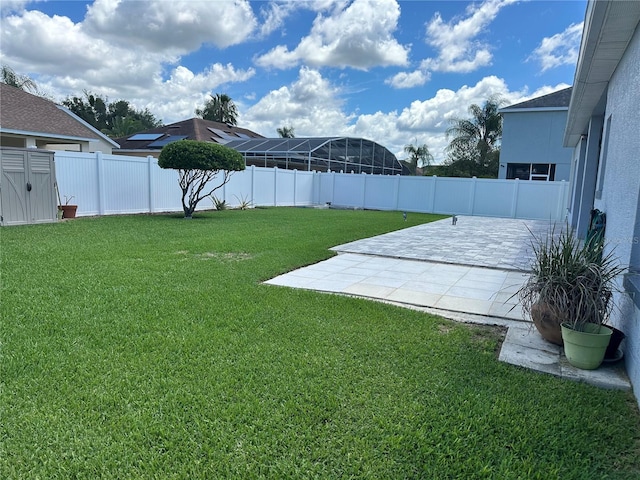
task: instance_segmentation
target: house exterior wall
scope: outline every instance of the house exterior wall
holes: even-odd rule
[[[606,110],[604,117],[603,147],[600,158],[594,206],[607,214],[606,238],[609,248],[614,248],[615,254],[623,265],[629,265],[632,270],[640,271],[640,240],[638,236],[640,220],[640,150],[640,116],[637,108],[640,103],[640,26],[639,26],[612,77],[608,86]],[[628,374],[634,386],[635,395],[640,403],[640,308],[640,292],[635,292],[635,306],[631,294],[622,294],[617,297],[621,308],[613,314],[612,322],[627,334],[626,344],[624,349]]]
[[[54,151],[101,152],[107,154],[111,154],[113,149],[113,145],[106,141],[101,139],[92,140],[66,139],[62,138],[58,140],[48,137],[44,137],[25,135],[2,135],[0,138],[0,145],[5,147],[26,148],[36,148]]]
[[[563,138],[567,117],[567,110],[537,111],[533,110],[529,111],[511,112],[503,110],[503,131],[500,158],[499,178],[507,178],[507,163],[542,164],[548,163],[556,164],[555,181],[570,180],[572,149],[563,147]]]

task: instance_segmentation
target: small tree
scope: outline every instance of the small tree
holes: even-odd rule
[[[182,202],[185,218],[191,218],[198,203],[228,182],[233,171],[245,170],[243,158],[240,153],[232,149],[218,144],[206,142],[189,140],[181,140],[167,145],[162,149],[157,164],[162,168],[177,169],[179,174],[179,184],[182,191]],[[210,189],[205,188],[207,183],[215,178],[222,171],[222,182]]]

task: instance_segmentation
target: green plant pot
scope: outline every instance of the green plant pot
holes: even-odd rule
[[[564,346],[565,355],[570,364],[580,369],[591,370],[597,369],[601,365],[612,334],[612,330],[606,326],[588,323],[584,327],[584,331],[580,331],[574,330],[565,324],[561,324],[562,335]]]

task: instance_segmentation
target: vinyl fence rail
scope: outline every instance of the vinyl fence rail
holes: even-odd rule
[[[386,176],[378,175],[329,172],[311,172],[252,166],[243,171],[233,173],[229,182],[213,194],[233,207],[247,200],[254,206],[308,206],[330,204],[337,207],[415,212],[504,217],[561,221],[565,219],[570,185],[566,182],[551,182],[487,179],[470,179],[435,177]],[[72,152],[55,152],[57,182],[62,198],[73,197],[70,203],[78,205],[77,215],[81,216],[182,211],[181,198],[177,171],[159,168],[156,158]],[[198,210],[213,208],[213,201],[202,200]]]

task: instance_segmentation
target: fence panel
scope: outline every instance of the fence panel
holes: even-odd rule
[[[563,220],[566,206],[562,207],[563,195],[559,188],[553,188],[558,184],[562,184],[566,182],[523,181],[519,183],[517,202],[515,208],[515,218],[527,218]]]
[[[436,177],[398,177],[397,210],[430,213],[434,212],[434,206],[433,204],[434,198]]]
[[[220,199],[224,199],[228,206],[236,206],[245,201],[249,202],[254,205],[252,180],[253,170],[256,168],[252,166],[243,171],[231,173],[231,176],[228,182],[223,188],[222,191],[218,190],[213,194]],[[211,203],[209,201],[209,208],[211,207]]]
[[[333,172],[327,172],[325,173],[319,173],[315,176],[317,176],[318,204],[322,205],[333,201],[334,183],[334,179],[336,174]]]
[[[241,172],[234,172],[226,185],[214,193],[233,207],[243,201],[250,201],[253,206],[286,206],[324,204],[330,202],[336,206],[385,210],[400,210],[416,212],[522,218],[527,219],[564,220],[570,190],[568,182],[544,182],[513,180],[394,176],[385,176],[328,172],[321,173],[258,167],[252,166]],[[88,215],[173,211],[182,211],[177,171],[158,168],[156,159],[92,153],[56,152],[55,156],[57,181],[62,198],[73,196],[72,202],[78,204],[78,215]],[[211,209],[214,203],[204,199],[198,209]]]
[[[316,176],[314,172],[296,171],[295,180],[295,205],[308,206],[317,203],[314,199],[315,183]]]
[[[475,189],[475,199],[473,209],[473,215],[482,216],[507,217],[512,216],[512,205],[513,192],[517,182],[510,179],[509,183],[497,180],[484,179],[477,182]]]
[[[396,195],[398,179],[400,177],[392,176],[368,175],[362,175],[365,180],[364,202],[367,208],[382,210],[397,210],[397,195]]]
[[[152,158],[147,159],[150,173],[150,188],[149,213],[157,212],[178,211],[182,211],[181,196],[181,190],[178,183],[178,172],[170,169],[163,169],[157,166],[157,160]]]
[[[452,214],[471,215],[473,200],[472,195],[473,179],[443,178],[438,177],[435,182],[434,187],[435,191],[434,200],[433,213]]]
[[[148,162],[147,158],[130,157],[111,155],[102,155],[102,158],[98,157],[98,167],[100,171],[101,183],[98,187],[100,191],[101,202],[100,214],[115,214],[125,211],[129,213],[141,213],[149,211],[149,190],[150,186]],[[104,195],[101,194],[104,189]]]
[[[332,205],[344,207],[364,208],[364,192],[365,174],[360,174],[336,173],[333,177],[334,181]]]
[[[78,205],[77,215],[96,215],[100,213],[100,204],[98,184],[98,164],[96,155],[87,156],[87,154],[70,152],[56,152],[54,158],[56,166],[56,176],[58,188],[62,203],[65,203],[65,198],[75,197],[69,203]]]

